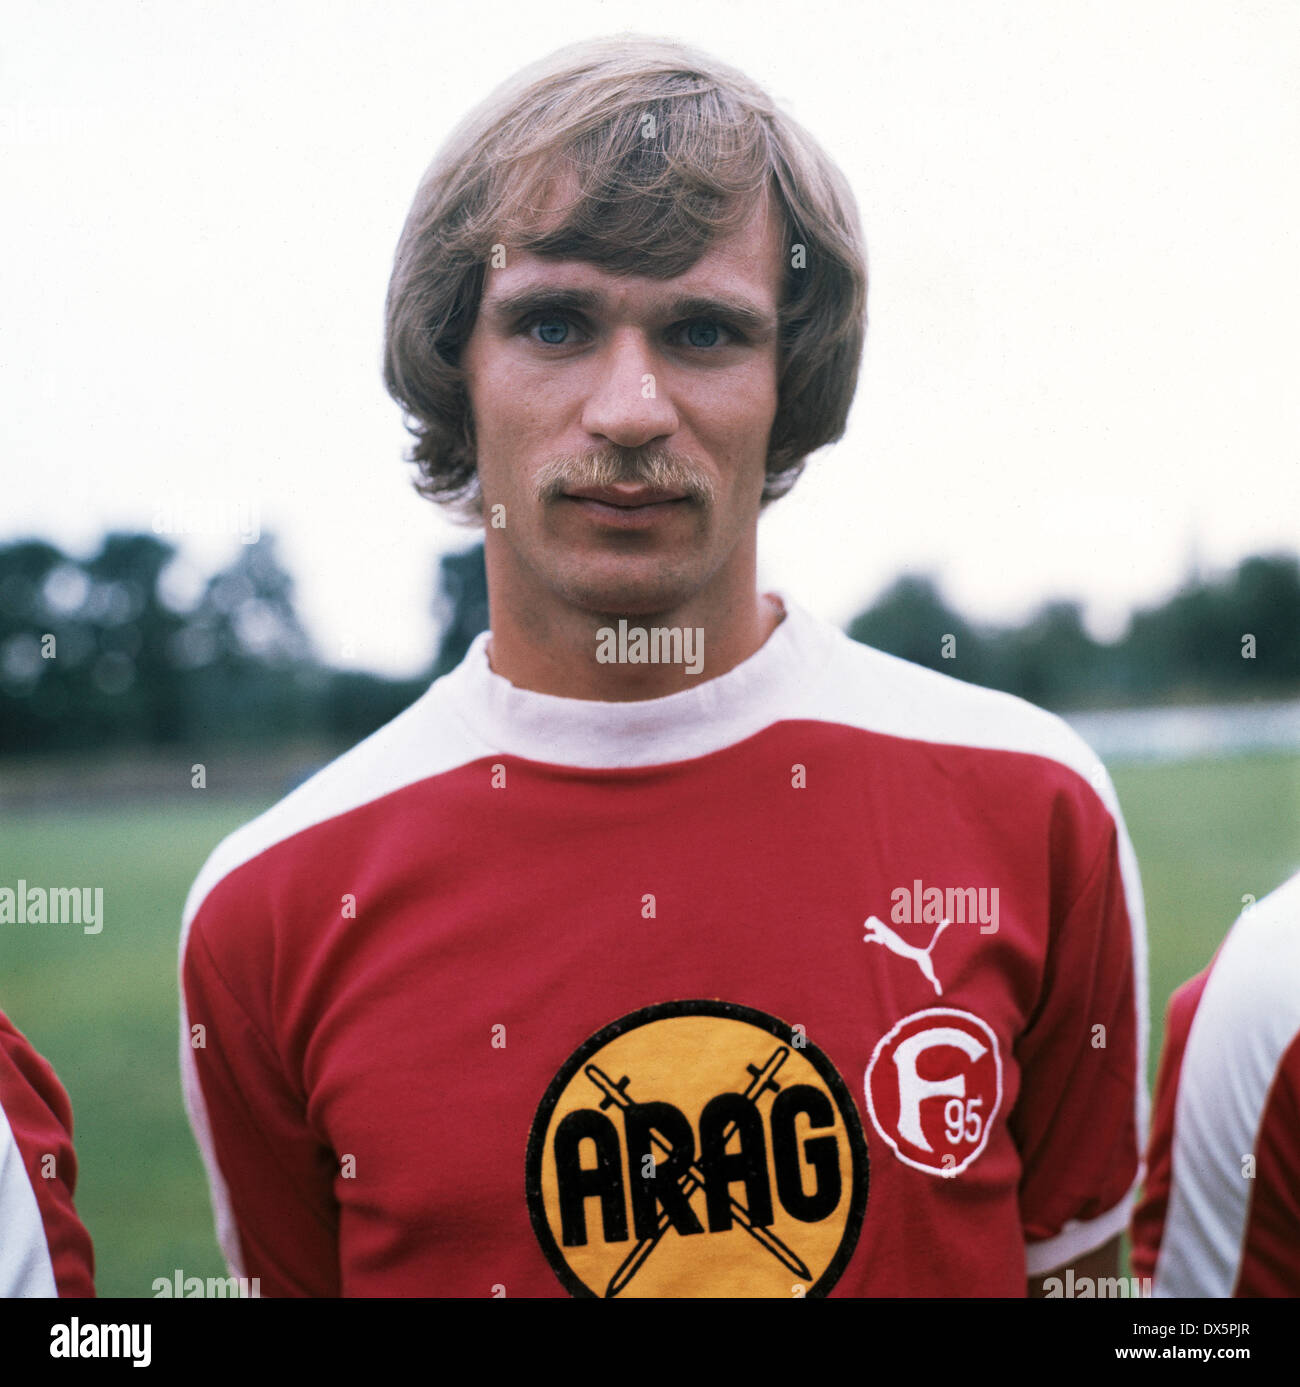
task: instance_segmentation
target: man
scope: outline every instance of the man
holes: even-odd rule
[[[94,1258],[91,1238],[75,1212],[73,1197],[78,1173],[72,1141],[72,1113],[67,1094],[49,1064],[0,1012],[0,1298],[31,1297],[93,1297]]]
[[[1088,750],[1053,716],[858,646],[784,596],[755,590],[759,509],[792,486],[809,453],[842,434],[861,357],[866,281],[858,217],[843,179],[812,140],[744,76],[666,41],[627,37],[564,50],[499,91],[455,133],[423,180],[400,241],[388,300],[386,381],[407,415],[425,494],[484,521],[491,625],[457,668],[398,718],[217,849],[190,893],[182,949],[185,1088],[232,1270],[261,1277],[264,1293],[592,1296],[1019,1295],[1056,1268],[1110,1272],[1138,1173],[1144,989],[1141,888],[1113,791]]]
[[[1133,1221],[1133,1263],[1136,1274],[1151,1279],[1155,1296],[1229,1297],[1300,1296],[1300,872],[1238,918],[1209,966],[1174,992],[1169,1004],[1148,1161],[1150,1177]]]

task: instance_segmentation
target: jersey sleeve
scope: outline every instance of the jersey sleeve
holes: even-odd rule
[[[204,925],[221,922],[219,905],[200,913],[185,935],[181,957],[181,1066],[187,1110],[207,1170],[219,1242],[232,1276],[257,1278],[262,1296],[338,1296],[338,1209],[332,1187],[337,1162],[308,1124],[304,1095],[286,1074],[265,1022],[258,1021],[247,978],[227,975],[214,956]]]
[[[75,1212],[73,1199],[78,1168],[72,1142],[72,1113],[69,1098],[50,1065],[34,1050],[24,1036],[0,1012],[0,1297],[93,1297],[94,1258],[90,1236]]]
[[[1267,1099],[1256,1140],[1256,1170],[1250,1189],[1250,1201],[1242,1261],[1234,1291],[1236,1297],[1294,1298],[1300,1295],[1300,1035],[1296,1036],[1283,1056]]]
[[[1140,1278],[1152,1278],[1161,1243],[1172,1185],[1172,1155],[1174,1118],[1180,1074],[1191,1023],[1210,972],[1209,967],[1174,991],[1167,1006],[1163,1045],[1157,1078],[1152,1129],[1146,1155],[1146,1178],[1142,1197],[1134,1212],[1130,1231],[1133,1273]]]
[[[1134,1271],[1150,1280],[1155,1297],[1293,1297],[1300,1293],[1300,988],[1300,930],[1296,929],[1299,876],[1237,919],[1208,968],[1177,990],[1171,999],[1157,1089],[1156,1119],[1148,1152],[1149,1175],[1132,1227]]]
[[[1052,930],[1039,1005],[1016,1050],[1022,1087],[1010,1124],[1022,1158],[1020,1206],[1026,1246],[1027,1276],[1042,1276],[1100,1247],[1125,1230],[1139,1177],[1145,1113],[1142,1071],[1145,1060],[1145,929],[1140,882],[1124,824],[1116,805],[1106,839],[1072,902]]]

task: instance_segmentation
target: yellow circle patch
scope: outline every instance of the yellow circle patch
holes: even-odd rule
[[[572,1055],[547,1089],[534,1120],[527,1152],[527,1198],[534,1230],[561,1282],[575,1295],[606,1297],[789,1297],[826,1295],[842,1272],[856,1244],[867,1201],[868,1163],[863,1129],[848,1090],[829,1059],[798,1029],[753,1008],[715,1001],[681,1001],[645,1007],[603,1028]]]

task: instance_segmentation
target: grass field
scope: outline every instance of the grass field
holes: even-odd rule
[[[219,839],[270,801],[208,800],[88,811],[0,817],[0,883],[102,884],[108,925],[95,937],[74,928],[22,929],[0,926],[0,1006],[55,1067],[73,1102],[79,1163],[78,1208],[96,1243],[98,1292],[104,1296],[150,1296],[152,1280],[175,1270],[202,1277],[225,1274],[213,1235],[206,1183],[181,1102],[177,1061],[176,953],[181,905],[200,864]],[[1247,895],[1262,897],[1300,865],[1300,757],[1268,756],[1115,769],[1114,777],[1140,862],[1147,906],[1151,961],[1152,1073],[1159,1050],[1165,1004],[1172,989],[1207,962]]]

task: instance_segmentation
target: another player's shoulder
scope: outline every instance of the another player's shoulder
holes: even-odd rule
[[[1202,979],[1196,1008],[1197,1024],[1215,1032],[1215,1045],[1251,1046],[1265,1028],[1276,1030],[1276,1043],[1300,1033],[1300,871],[1257,902],[1248,901]],[[1190,993],[1199,979],[1192,979],[1176,997],[1186,989]]]
[[[223,839],[208,857],[189,893],[183,913],[186,927],[215,888],[236,871],[274,849],[354,811],[376,803],[409,786],[455,769],[484,752],[456,713],[455,671],[434,682],[414,703],[374,733],[314,773],[273,806]]]
[[[1179,1062],[1194,1017],[1210,975],[1212,964],[1208,964],[1202,970],[1178,986],[1169,997],[1166,1009],[1164,1037],[1164,1045],[1167,1053],[1176,1051]]]
[[[1152,1184],[1134,1222],[1135,1263],[1154,1273],[1156,1295],[1294,1294],[1300,1277],[1293,1255],[1297,1114],[1300,1110],[1300,873],[1256,903],[1247,903],[1208,967],[1175,991],[1169,1007],[1152,1150]],[[1242,1179],[1245,1158],[1257,1161],[1257,1178]]]
[[[1257,902],[1246,898],[1243,911],[1234,925],[1232,934],[1248,934],[1269,948],[1276,948],[1292,963],[1300,963],[1300,870]],[[1260,955],[1261,971],[1269,971],[1266,959]]]
[[[65,1130],[70,1130],[71,1110],[67,1095],[49,1063],[31,1044],[25,1035],[0,1010],[0,1106],[4,1106],[7,1092],[11,1097],[14,1093],[35,1094],[49,1111],[52,1120]]]
[[[1225,1144],[1225,1169],[1233,1168],[1234,1152],[1249,1150],[1262,1113],[1280,1081],[1300,1093],[1297,1043],[1300,1039],[1300,876],[1299,872],[1265,898],[1247,906],[1227,934],[1209,966],[1177,990],[1170,1001],[1165,1041],[1166,1069],[1177,1074],[1179,1125],[1186,1140],[1208,1141],[1212,1132]],[[1224,1091],[1235,1094],[1234,1104],[1225,1107],[1220,1100]]]
[[[1060,717],[1015,695],[983,687],[867,646],[837,631],[826,677],[808,695],[819,716],[881,734],[925,742],[1028,755],[1056,762],[1088,781],[1104,796],[1110,784],[1096,755],[1080,735]]]
[[[50,1064],[4,1013],[0,1011],[0,1298],[23,1296],[93,1296],[94,1256],[89,1234],[77,1216],[73,1202],[77,1168],[72,1142],[72,1112],[68,1095]]]

